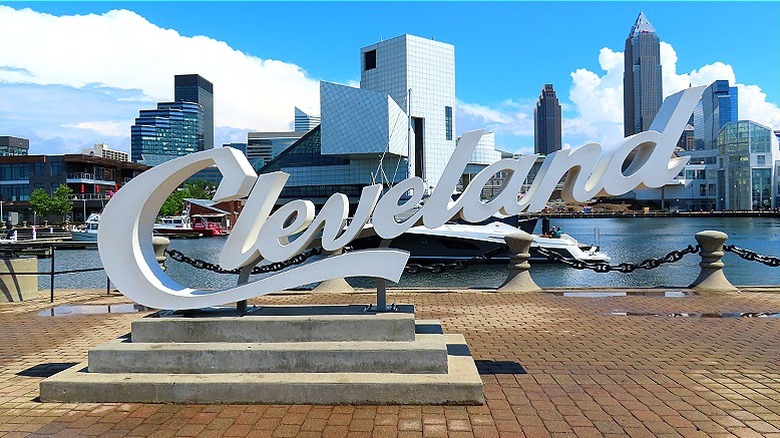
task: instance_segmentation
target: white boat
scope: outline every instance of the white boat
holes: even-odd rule
[[[457,224],[446,224],[431,230],[423,226],[415,226],[391,241],[388,247],[403,249],[410,252],[410,261],[419,262],[430,262],[467,259],[488,254],[495,260],[505,260],[509,257],[504,237],[518,231],[517,227],[498,221],[483,225]],[[549,260],[536,250],[540,247],[557,253],[567,258],[583,261],[608,263],[611,259],[596,246],[584,245],[568,234],[563,233],[560,237],[544,237],[534,234],[531,246],[531,260],[545,261]],[[358,239],[352,245],[356,248],[378,247],[381,239],[377,236]]]
[[[78,228],[71,231],[71,237],[73,241],[88,241],[95,242],[97,241],[99,224],[101,214],[95,213],[90,214],[82,228]]]
[[[184,214],[180,216],[168,216],[161,218],[160,223],[155,223],[153,227],[153,232],[159,235],[171,237],[191,238],[220,236],[225,234],[219,222],[212,222],[200,215],[194,215],[191,220],[189,215]]]

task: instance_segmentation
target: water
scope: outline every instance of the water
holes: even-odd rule
[[[672,250],[681,250],[690,244],[695,245],[694,233],[703,230],[720,230],[730,235],[727,242],[765,255],[780,256],[780,218],[729,218],[713,217],[709,218],[615,218],[593,219],[558,219],[551,222],[582,242],[594,243],[594,229],[599,228],[599,245],[612,259],[613,264],[625,262],[637,263],[645,259],[662,257]],[[628,274],[614,272],[602,273],[575,270],[558,264],[535,264],[531,271],[532,278],[542,287],[651,287],[656,286],[685,287],[698,276],[700,255],[686,255],[681,261],[648,271],[638,270]],[[400,287],[454,287],[495,288],[503,282],[507,273],[505,264],[487,264],[436,274],[429,273],[405,274],[399,283]],[[756,262],[746,261],[728,252],[724,258],[726,277],[735,285],[780,285],[780,268],[768,267]],[[235,285],[236,275],[221,275],[198,270],[169,259],[167,263],[169,275],[180,283],[199,288],[222,288]],[[172,240],[170,248],[179,250],[193,258],[216,262],[225,238]],[[55,260],[57,270],[72,269],[100,266],[97,250],[62,250],[57,252]],[[56,276],[55,283],[56,288],[104,288],[107,282],[103,272]],[[351,284],[361,287],[372,287],[375,283],[373,279],[349,279]],[[50,270],[50,259],[39,259],[39,271]],[[40,276],[39,281],[40,288],[48,288],[48,276]]]

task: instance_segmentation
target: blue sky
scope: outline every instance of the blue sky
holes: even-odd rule
[[[780,2],[194,2],[6,2],[0,13],[0,132],[31,137],[31,150],[38,153],[71,152],[101,140],[118,149],[129,150],[129,128],[139,109],[153,107],[155,101],[173,98],[173,74],[199,72],[215,83],[217,142],[240,140],[247,130],[285,130],[292,121],[292,106],[317,107],[317,80],[355,84],[359,79],[359,47],[404,33],[434,38],[455,45],[458,107],[456,130],[461,131],[485,127],[496,132],[497,147],[528,152],[533,143],[532,108],[544,83],[553,83],[564,108],[564,142],[576,146],[587,141],[614,142],[622,131],[622,53],[625,39],[639,11],[644,11],[664,43],[664,94],[695,84],[726,78],[740,84],[740,115],[780,129]]]

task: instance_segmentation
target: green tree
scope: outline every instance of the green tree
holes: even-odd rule
[[[64,216],[68,215],[73,209],[72,199],[73,191],[71,188],[64,184],[60,184],[52,194],[50,203],[51,207],[50,214]]]
[[[180,214],[184,207],[184,199],[188,198],[203,199],[211,199],[215,190],[207,181],[198,180],[190,182],[185,182],[183,187],[174,192],[168,197],[158,213],[161,216],[172,216]]]
[[[30,210],[33,211],[36,216],[46,216],[52,213],[52,199],[45,190],[41,188],[37,188],[31,193],[28,201]]]
[[[186,197],[190,198],[201,199],[212,199],[214,190],[212,188],[210,183],[206,181],[200,180],[189,182],[184,183],[184,187],[187,192],[188,193]]]
[[[159,212],[159,216],[171,216],[180,214],[183,208],[184,199],[188,197],[186,189],[181,189],[172,193],[166,200],[162,206]]]

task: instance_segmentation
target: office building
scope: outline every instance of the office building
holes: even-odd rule
[[[779,206],[780,187],[778,179],[780,172],[780,142],[770,129],[751,121],[728,122],[720,131],[716,138],[717,147],[712,149],[696,149],[678,152],[678,155],[691,157],[680,175],[661,188],[636,190],[632,193],[637,200],[655,202],[665,209],[687,211],[736,210],[754,210],[775,208]]]
[[[261,159],[266,163],[278,155],[308,132],[308,130],[303,130],[299,131],[269,132],[249,132],[247,136],[246,150],[246,155],[250,162]]]
[[[29,210],[29,197],[34,189],[43,189],[50,194],[63,183],[73,190],[74,206],[72,220],[84,221],[90,212],[99,212],[114,193],[133,178],[149,167],[142,164],[82,154],[67,154],[65,155],[33,155],[0,157],[0,198],[3,202],[4,212],[16,212],[28,220],[32,221],[32,214]]]
[[[200,133],[200,125],[203,118],[201,105],[193,102],[162,102],[157,104],[157,109],[141,110],[139,116],[131,127],[131,157],[134,162],[143,163],[150,166],[154,166],[177,157],[204,150],[204,140]]]
[[[199,134],[203,139],[203,149],[209,149],[214,147],[214,109],[213,84],[197,74],[189,74],[185,75],[175,75],[174,101],[179,102],[193,102],[199,104],[202,109],[202,118],[199,127]]]
[[[534,152],[537,154],[547,155],[562,148],[562,124],[561,107],[552,84],[545,84],[543,88],[534,110]]]
[[[738,121],[738,87],[730,87],[728,80],[717,80],[706,88],[700,101],[694,109],[694,133],[696,149],[713,149],[717,147],[717,135],[726,123]]]
[[[696,149],[695,145],[695,141],[694,128],[691,124],[687,124],[677,144],[678,148],[684,151],[690,151]]]
[[[294,130],[307,132],[313,129],[320,124],[321,119],[320,115],[316,115],[311,111],[305,111],[295,106],[294,113]]]
[[[29,148],[29,140],[25,138],[10,136],[0,136],[0,156],[8,156],[27,155]]]
[[[82,150],[82,154],[93,156],[101,157],[111,159],[119,161],[129,161],[129,154],[123,151],[119,151],[108,148],[107,144],[103,143],[99,143],[90,148],[86,148]]]
[[[755,122],[744,120],[726,124],[717,135],[717,146],[721,167],[718,174],[719,186],[719,201],[724,210],[762,210],[778,207],[778,185],[777,164],[780,159],[780,146],[776,137],[771,129]]]
[[[625,136],[648,130],[660,107],[663,100],[662,85],[662,68],[660,62],[660,40],[651,24],[641,11],[625,42],[624,65],[624,132]]]

